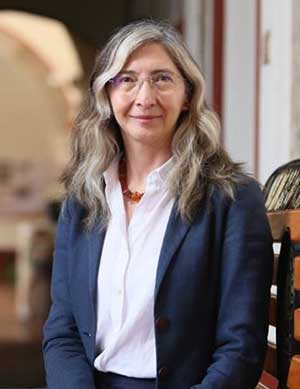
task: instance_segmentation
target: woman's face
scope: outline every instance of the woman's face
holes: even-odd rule
[[[114,116],[120,127],[125,146],[131,143],[141,143],[145,145],[154,146],[161,150],[167,148],[170,152],[172,138],[175,131],[178,118],[181,112],[187,109],[187,101],[184,81],[173,61],[163,46],[157,43],[150,43],[142,46],[132,53],[122,71],[111,81],[108,92]]]

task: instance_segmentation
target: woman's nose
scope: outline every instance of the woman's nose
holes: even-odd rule
[[[138,89],[135,98],[135,102],[137,105],[144,106],[151,106],[155,104],[156,98],[156,94],[154,88],[151,83],[147,80],[141,80],[141,84],[138,87]]]

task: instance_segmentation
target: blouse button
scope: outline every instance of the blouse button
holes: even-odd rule
[[[159,378],[166,378],[170,373],[170,368],[167,366],[163,366],[159,369],[158,376],[159,374]]]

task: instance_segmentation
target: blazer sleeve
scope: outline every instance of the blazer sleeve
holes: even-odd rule
[[[226,220],[222,253],[222,264],[219,289],[219,305],[216,329],[215,347],[212,362],[201,384],[193,386],[194,389],[253,389],[259,380],[263,366],[267,342],[269,304],[273,262],[272,239],[264,205],[262,192],[256,182],[252,182],[239,189],[236,198],[229,207]]]
[[[69,232],[71,220],[70,211],[70,200],[66,200],[63,205],[58,222],[57,229],[54,256],[51,290],[52,305],[50,309],[49,315],[44,327],[43,351],[48,389],[95,389],[93,370],[86,356],[84,349],[72,311],[72,305],[68,286],[69,282],[68,277],[68,256]]]

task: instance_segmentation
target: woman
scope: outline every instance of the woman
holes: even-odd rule
[[[259,378],[265,354],[269,296],[272,262],[271,240],[261,192],[257,184],[241,172],[240,165],[233,163],[218,141],[219,122],[204,101],[204,84],[201,72],[177,34],[170,26],[150,21],[141,21],[126,26],[114,35],[97,57],[91,80],[88,106],[81,111],[73,137],[73,157],[63,176],[67,195],[58,225],[52,282],[52,305],[43,336],[48,389],[143,388],[253,389]]]

